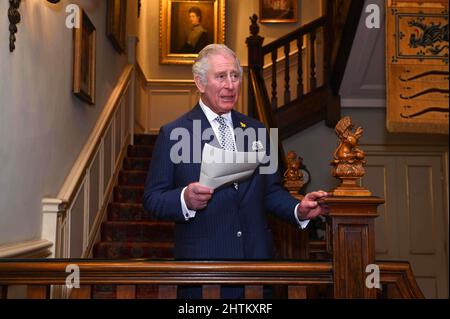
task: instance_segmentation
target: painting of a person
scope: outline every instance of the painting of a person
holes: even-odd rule
[[[188,11],[189,15],[189,19],[191,24],[191,29],[187,36],[186,41],[180,51],[183,53],[197,53],[204,47],[209,43],[208,38],[207,30],[201,25],[202,17],[202,12],[200,8],[196,6],[192,6]]]

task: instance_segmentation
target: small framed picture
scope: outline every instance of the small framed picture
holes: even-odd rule
[[[298,0],[259,0],[260,10],[260,23],[290,23],[298,21]]]
[[[127,16],[126,7],[126,0],[107,0],[107,19],[106,32],[107,36],[110,40],[114,48],[120,53],[125,52],[126,48],[126,14]]]
[[[192,64],[197,56],[200,50],[207,45],[213,43],[224,43],[225,37],[225,0],[160,0],[160,63],[165,64]]]
[[[95,104],[96,56],[96,29],[84,10],[80,10],[80,28],[73,28],[74,50],[73,73],[73,93],[81,99],[92,105]]]

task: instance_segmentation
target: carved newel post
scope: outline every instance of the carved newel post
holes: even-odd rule
[[[251,23],[249,28],[250,32],[250,36],[246,38],[246,42],[248,49],[248,79],[250,79],[250,69],[258,70],[262,70],[263,62],[262,45],[265,39],[259,35],[259,27],[257,22],[258,18],[256,14],[253,14],[250,18]],[[252,116],[256,115],[255,110],[254,94],[252,89],[251,91],[250,89],[248,99],[248,115]]]
[[[374,220],[378,216],[377,209],[378,205],[385,203],[383,199],[371,196],[370,191],[358,185],[359,180],[364,174],[365,154],[356,144],[364,131],[360,126],[354,132],[350,117],[344,117],[337,124],[335,130],[340,140],[340,144],[334,153],[332,164],[334,167],[332,171],[333,176],[341,180],[341,184],[333,190],[333,196],[327,199],[330,206],[330,213],[329,217],[327,243],[328,250],[333,259],[334,283],[334,298],[376,298],[377,290],[370,285],[366,285],[366,278],[371,273],[366,273],[367,266],[375,263],[375,253]]]

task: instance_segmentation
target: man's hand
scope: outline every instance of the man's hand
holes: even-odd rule
[[[184,193],[184,198],[186,205],[188,209],[197,211],[205,208],[208,202],[212,196],[214,190],[208,187],[202,185],[197,182],[188,185]]]
[[[326,215],[329,213],[329,209],[328,205],[321,200],[331,195],[328,193],[320,190],[318,191],[312,192],[305,195],[305,196],[298,207],[297,211],[297,215],[300,220],[304,220],[311,219],[315,218],[320,215]]]

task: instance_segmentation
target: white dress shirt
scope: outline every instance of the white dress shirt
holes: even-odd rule
[[[216,119],[219,115],[212,111],[209,107],[205,105],[200,98],[199,104],[210,124],[218,140],[220,135],[219,132],[219,124]],[[187,206],[184,199],[184,193],[187,187],[187,186],[183,188],[181,193],[180,198],[182,208],[182,212],[186,220],[188,220],[195,217],[197,211],[193,210],[190,210]],[[294,209],[294,215],[299,227],[303,229],[307,227],[309,220],[298,220],[297,209],[300,204],[297,204]],[[225,120],[227,125],[228,125],[232,132],[234,132],[234,128],[231,115],[231,112],[229,112],[221,115]],[[235,149],[237,149],[236,146],[235,144]]]

